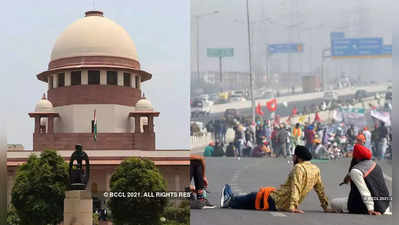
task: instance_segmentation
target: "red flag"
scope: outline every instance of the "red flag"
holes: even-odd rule
[[[277,107],[277,102],[275,98],[273,99],[272,99],[266,103],[267,107],[270,112],[272,112],[276,111]]]
[[[264,114],[261,108],[261,106],[259,102],[256,108],[256,113],[261,116],[265,115]]]
[[[320,122],[321,120],[321,119],[318,112],[316,112],[314,121]]]
[[[292,116],[295,116],[297,114],[297,110],[295,106],[292,111]]]

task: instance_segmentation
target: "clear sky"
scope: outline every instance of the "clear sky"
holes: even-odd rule
[[[6,124],[8,143],[23,144],[26,149],[32,149],[32,135],[34,127],[34,120],[28,117],[28,112],[33,112],[36,104],[47,89],[46,83],[37,80],[36,74],[46,70],[49,62],[51,51],[56,39],[69,24],[83,17],[85,11],[95,9],[103,11],[105,16],[111,19],[126,29],[135,43],[142,69],[153,74],[153,79],[142,84],[147,98],[153,103],[154,109],[161,112],[160,117],[154,121],[157,134],[157,147],[163,149],[188,149],[190,144],[189,135],[189,120],[190,112],[189,108],[190,60],[190,1],[176,0],[161,1],[157,0],[112,1],[96,0],[94,8],[92,0],[55,1],[45,0],[36,1],[9,1],[3,2],[0,18],[1,33],[0,38],[0,59],[1,63],[0,72],[2,79],[0,86],[1,115],[0,124]]]

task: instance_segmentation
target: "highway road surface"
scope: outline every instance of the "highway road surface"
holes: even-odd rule
[[[252,210],[222,209],[220,208],[213,209],[191,210],[191,225],[278,225],[282,224],[303,225],[372,225],[379,224],[384,225],[393,224],[392,216],[376,216],[344,214],[327,214],[323,212],[315,192],[311,191],[298,209],[305,210],[305,214],[294,214],[286,212],[267,212]],[[277,187],[284,182],[291,168],[286,159],[252,158],[242,158],[238,160],[231,158],[206,158],[207,168],[206,172],[209,182],[209,191],[208,198],[212,203],[219,204],[220,192],[223,185],[227,183],[232,185],[233,193],[246,193],[256,191],[262,186],[272,186]],[[320,167],[323,180],[326,188],[326,192],[329,199],[348,196],[349,186],[338,186],[348,169],[349,163],[349,159],[341,159],[343,160],[321,161],[313,162]],[[379,163],[383,168],[390,191],[392,191],[392,170],[391,161],[380,161]]]

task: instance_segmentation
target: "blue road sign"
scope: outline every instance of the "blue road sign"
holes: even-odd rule
[[[330,40],[340,39],[344,39],[345,37],[344,32],[331,32],[330,35]]]
[[[303,52],[303,43],[287,43],[285,44],[272,44],[268,45],[268,52],[269,54],[286,53],[299,53]]]
[[[383,50],[382,54],[385,55],[392,55],[392,45],[385,45],[383,46]]]
[[[383,38],[355,38],[349,39],[345,38],[343,39],[335,39],[331,40],[331,50],[332,56],[372,56],[381,55],[383,50]]]

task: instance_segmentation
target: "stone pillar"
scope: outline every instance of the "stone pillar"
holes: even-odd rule
[[[46,78],[48,78],[48,90],[52,89],[53,85],[52,76],[50,75]]]
[[[53,116],[49,116],[47,119],[48,125],[47,133],[49,134],[53,134],[54,132],[54,118]]]
[[[64,208],[64,223],[62,224],[69,225],[93,225],[92,213],[93,215],[93,203],[91,195],[89,191],[85,190],[75,190],[71,191],[65,191]]]
[[[141,77],[140,76],[136,76],[137,83],[136,87],[137,89],[141,89]]]
[[[82,81],[82,85],[88,85],[88,70],[82,70],[82,78],[81,76]]]
[[[35,128],[34,132],[35,134],[39,134],[40,132],[40,118],[41,120],[40,116],[36,116],[35,119]]]
[[[148,118],[148,125],[149,131],[150,133],[154,133],[154,127],[153,118],[155,118],[151,115],[149,115]]]
[[[53,88],[57,88],[58,86],[58,74],[53,74]]]
[[[136,115],[134,116],[135,120],[135,133],[141,133],[140,117],[141,116]]]
[[[71,86],[71,71],[66,71],[65,74],[65,86],[68,87],[66,86]]]
[[[106,85],[107,83],[107,78],[106,71],[104,70],[100,70],[100,84],[102,85]]]
[[[119,86],[123,86],[124,79],[123,75],[123,71],[117,71],[117,85]]]

